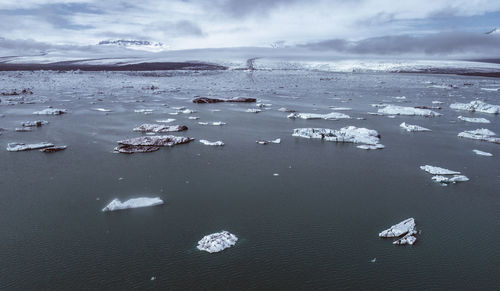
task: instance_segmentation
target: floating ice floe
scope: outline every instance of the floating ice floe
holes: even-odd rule
[[[68,112],[67,111],[66,109],[60,109],[48,108],[40,111],[37,111],[33,112],[33,114],[38,115],[60,115]]]
[[[170,123],[175,121],[177,119],[169,118],[168,119],[156,120],[156,122],[161,123]]]
[[[220,141],[210,142],[212,141],[204,140],[199,140],[199,142],[205,145],[214,146],[224,146],[224,142]]]
[[[219,122],[210,122],[212,123],[206,122],[198,122],[198,124],[203,125],[208,125],[219,126],[226,125],[226,123],[221,121],[217,121]]]
[[[494,136],[496,135],[496,134],[490,130],[482,128],[480,129],[472,130],[460,132],[457,137],[459,137],[484,141],[500,144],[500,138]]]
[[[269,143],[280,144],[282,139],[278,138],[274,140],[257,140],[256,143],[260,144],[265,145]]]
[[[43,120],[40,120],[36,121],[26,121],[21,123],[22,126],[25,127],[41,127],[43,125],[48,124],[48,121]]]
[[[365,128],[358,128],[354,126],[347,126],[349,127],[344,127],[339,130],[328,129],[322,128],[300,128],[294,129],[292,136],[298,137],[309,138],[316,138],[328,141],[336,142],[357,143],[367,145],[370,147],[360,147],[363,149],[378,149],[383,148],[383,145],[379,144],[380,136],[377,131]]]
[[[262,108],[266,107],[270,107],[273,105],[271,104],[261,103],[257,103],[256,106]]]
[[[287,108],[281,107],[283,108],[279,108],[278,111],[283,112],[287,112],[292,113],[297,111],[293,110]]]
[[[116,152],[125,153],[129,153],[152,152],[160,149],[160,147],[171,146],[188,143],[195,139],[192,138],[179,136],[166,135],[162,136],[145,136],[118,141],[119,146],[114,149]]]
[[[200,97],[192,100],[193,103],[197,103],[201,104],[208,103],[212,103],[231,102],[237,102],[248,103],[252,103],[256,102],[256,99],[254,98],[238,97],[227,99],[212,98],[204,97]]]
[[[189,109],[185,109],[177,112],[185,114],[191,114],[197,112],[197,111]]]
[[[136,113],[143,113],[145,114],[154,112],[153,111],[153,109],[137,109],[133,111]]]
[[[15,131],[18,132],[31,132],[32,130],[32,128],[30,127],[23,127],[19,128],[15,128]]]
[[[431,174],[436,175],[448,175],[461,174],[460,172],[454,171],[439,167],[427,165],[423,165],[425,166],[420,166],[420,170],[421,169]]]
[[[441,116],[442,114],[436,112],[428,109],[424,109],[411,107],[407,107],[391,105],[388,105],[383,108],[378,109],[378,113],[384,114],[387,115],[396,115],[417,116],[421,116],[430,117]]]
[[[393,242],[393,244],[402,245],[409,244],[407,245],[412,245],[417,241],[415,236],[417,233],[416,226],[414,218],[409,218],[379,233],[379,237],[389,238],[393,238],[403,236],[403,237]]]
[[[404,122],[400,124],[400,127],[404,129],[409,132],[416,132],[431,131],[430,129],[422,127],[417,125],[413,125],[407,124]]]
[[[498,114],[500,111],[500,105],[491,105],[479,100],[474,100],[476,101],[472,101],[469,103],[454,103],[450,105],[450,108],[457,110],[463,110],[473,112],[478,112],[494,114]]]
[[[170,126],[158,124],[142,124],[142,125],[133,129],[133,131],[146,132],[160,133],[167,132],[176,132],[188,130],[188,127],[183,125],[174,125]]]
[[[219,252],[227,248],[231,247],[235,245],[238,239],[235,235],[230,233],[227,231],[223,231],[218,233],[214,233],[203,237],[198,243],[197,248],[202,251],[205,251],[210,253]]]
[[[408,99],[404,96],[399,96],[401,97],[393,97],[394,99],[399,100],[404,100]]]
[[[196,120],[200,119],[200,117],[194,116],[189,116],[188,119],[192,120]]]
[[[49,147],[41,149],[40,150],[41,152],[48,153],[52,153],[64,150],[68,147],[66,146],[51,146],[53,147]]]
[[[111,110],[102,108],[95,108],[91,109],[93,110],[101,112],[111,112]]]
[[[497,92],[495,91],[500,91],[500,88],[480,88],[481,90],[488,91],[492,91]]]
[[[32,144],[18,143],[9,143],[6,149],[8,151],[14,152],[19,151],[23,151],[40,149],[54,146],[54,144],[46,142],[41,142],[39,143]]]
[[[152,198],[140,197],[142,198],[138,198],[130,199],[122,203],[119,199],[115,199],[108,204],[107,206],[102,209],[103,212],[121,210],[127,209],[154,206],[164,204],[163,200],[157,197],[156,198]]]
[[[326,114],[304,113],[292,113],[286,117],[292,119],[298,118],[305,119],[319,119],[332,120],[345,119],[349,119],[350,117],[351,116],[341,113],[337,112],[334,112]]]
[[[444,104],[444,102],[440,101],[432,101],[432,104],[439,104],[437,105],[441,104]]]
[[[486,156],[490,157],[494,155],[493,154],[486,152],[475,149],[472,151],[478,155],[485,156]]]
[[[460,116],[456,117],[460,120],[472,123],[489,123],[491,122],[487,119],[483,118],[472,118]]]
[[[448,183],[465,182],[470,180],[465,176],[463,175],[454,175],[450,177],[446,177],[441,175],[436,175],[431,178],[431,179],[436,182],[439,183]]]
[[[356,147],[360,149],[371,150],[381,149],[385,148],[385,146],[381,144],[372,145],[368,145],[364,144],[366,145],[359,145]]]
[[[329,106],[330,109],[338,111],[348,111],[352,110],[352,108],[344,107]]]
[[[258,113],[262,111],[263,110],[252,108],[250,108],[246,110],[246,112],[251,113]]]

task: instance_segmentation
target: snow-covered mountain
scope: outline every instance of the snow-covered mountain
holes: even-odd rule
[[[108,40],[100,41],[97,45],[108,46],[115,46],[127,48],[127,49],[140,50],[152,52],[160,52],[168,49],[167,46],[160,42],[152,42],[145,40],[125,40],[119,39],[121,40]]]
[[[492,30],[485,33],[486,34],[500,34],[500,29],[496,28],[492,29]]]

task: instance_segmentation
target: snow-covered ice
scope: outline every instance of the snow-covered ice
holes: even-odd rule
[[[391,105],[388,105],[383,108],[378,109],[378,113],[389,115],[396,115],[417,116],[421,116],[430,117],[441,116],[442,114],[436,112],[428,109],[424,109],[411,107],[407,107]]]
[[[404,122],[400,124],[400,127],[404,129],[409,132],[416,132],[431,131],[430,129],[416,125],[407,124]]]
[[[22,151],[32,150],[45,148],[54,146],[54,144],[47,142],[42,142],[33,144],[17,143],[8,143],[6,150],[11,152]]]
[[[493,154],[486,152],[475,149],[472,151],[478,155],[485,156],[486,156],[490,157],[494,155]]]
[[[319,119],[332,120],[345,119],[349,119],[350,117],[351,116],[342,113],[336,112],[332,112],[327,114],[305,113],[291,113],[290,115],[286,116],[291,119],[299,118],[304,119]]]
[[[379,138],[380,136],[377,131],[365,128],[360,128],[353,126],[347,126],[349,127],[344,127],[339,130],[328,129],[322,128],[300,128],[294,129],[292,136],[298,137],[309,138],[316,138],[328,141],[338,142],[355,143],[377,146],[381,148],[379,144],[380,139]]]
[[[448,175],[461,174],[460,172],[454,171],[447,169],[439,167],[427,165],[423,165],[425,166],[420,166],[420,170],[421,169],[431,174],[436,175]]]
[[[454,175],[450,177],[448,177],[440,175],[436,175],[431,178],[431,179],[436,182],[439,183],[449,183],[464,182],[469,181],[468,177],[467,177],[463,175]]]
[[[222,232],[210,234],[203,237],[198,243],[197,248],[202,251],[205,251],[210,253],[219,252],[227,248],[231,247],[235,245],[238,239],[235,235],[230,233],[227,231],[222,231]]]
[[[130,199],[122,203],[119,199],[115,199],[110,202],[107,206],[102,209],[103,212],[121,210],[132,208],[136,208],[154,206],[164,204],[164,201],[158,197],[153,198],[141,197],[140,198],[136,198]]]
[[[454,103],[450,105],[451,109],[468,111],[473,112],[478,112],[494,114],[498,114],[500,111],[500,105],[492,105],[479,100],[475,100],[468,103]]]
[[[214,146],[224,146],[224,142],[220,141],[218,141],[212,142],[207,140],[201,139],[203,140],[199,140],[199,142],[205,145]]]
[[[472,118],[468,117],[458,116],[457,118],[460,120],[472,123],[489,123],[491,122],[487,119],[483,118]]]

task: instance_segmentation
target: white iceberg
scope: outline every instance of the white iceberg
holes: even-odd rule
[[[457,137],[459,137],[478,140],[490,142],[500,144],[500,138],[496,137],[493,136],[497,135],[493,132],[487,129],[482,128],[480,129],[472,130],[460,132]]]
[[[49,147],[54,147],[54,144],[46,142],[41,142],[39,143],[32,144],[18,143],[8,143],[6,150],[9,151],[13,152],[20,151],[25,151],[30,150],[41,149]]]
[[[431,179],[436,182],[439,183],[449,183],[464,182],[469,181],[468,177],[467,177],[463,175],[454,175],[450,177],[446,177],[441,175],[436,175],[431,178]]]
[[[208,125],[219,126],[226,125],[226,123],[221,121],[216,121],[218,122],[198,122],[199,125]]]
[[[189,116],[188,119],[193,120],[197,120],[201,117],[193,116]]]
[[[137,109],[133,111],[136,113],[142,113],[146,114],[154,112],[153,111],[153,109]]]
[[[119,199],[115,199],[108,204],[107,206],[102,209],[103,212],[120,210],[132,208],[136,208],[154,206],[164,204],[163,200],[157,197],[156,198],[152,198],[140,197],[142,198],[138,198],[130,199],[122,203]]]
[[[472,151],[478,155],[485,156],[486,156],[490,157],[494,155],[493,154],[486,152],[475,149]]]
[[[378,109],[378,113],[389,115],[396,115],[417,116],[421,116],[430,117],[441,116],[442,114],[436,112],[428,109],[424,109],[411,107],[407,107],[391,105],[389,105],[382,108]]]
[[[211,142],[207,140],[202,140],[204,139],[200,140],[199,141],[199,142],[205,145],[214,146],[224,146],[224,142],[220,141]]]
[[[431,131],[430,129],[422,127],[417,125],[413,125],[407,124],[404,122],[400,124],[400,127],[404,129],[409,132],[416,132]]]
[[[93,110],[101,112],[111,112],[111,110],[102,108],[93,108]]]
[[[474,100],[476,101],[472,101],[469,103],[454,103],[450,105],[450,108],[457,110],[461,110],[473,112],[478,112],[494,114],[498,114],[500,111],[500,106],[498,105],[491,105],[479,100]]]
[[[188,129],[187,126],[181,125],[173,125],[171,126],[159,124],[143,124],[138,127],[134,128],[133,131],[146,132],[160,133],[167,132],[174,132],[183,131]]]
[[[450,175],[461,174],[460,172],[454,171],[447,169],[439,167],[427,165],[423,165],[425,166],[420,166],[420,170],[421,169],[431,174],[436,175]]]
[[[379,233],[379,237],[390,238],[399,237],[403,235],[405,236],[393,242],[393,244],[403,245],[406,244],[413,245],[416,241],[415,233],[417,234],[414,218],[409,218]]]
[[[350,117],[351,116],[341,113],[337,112],[334,112],[326,114],[306,113],[292,113],[286,117],[292,119],[298,118],[305,119],[319,119],[332,120],[345,119],[349,119]]]
[[[381,149],[385,148],[385,146],[381,144],[377,144],[375,145],[359,145],[356,147],[360,149],[371,150]]]
[[[339,130],[328,129],[322,128],[300,128],[294,129],[292,136],[298,137],[309,138],[316,138],[321,139],[326,141],[341,142],[371,145],[375,146],[379,145],[380,136],[376,130],[374,130],[363,128],[358,128],[354,126],[347,126],[349,127],[344,127]]]
[[[274,140],[257,140],[256,143],[260,144],[265,145],[269,143],[280,144],[282,139],[278,138]]]
[[[202,251],[205,251],[210,253],[219,252],[227,248],[231,247],[235,245],[238,239],[235,235],[230,233],[227,231],[223,231],[218,233],[214,233],[203,237],[198,243],[197,248]]]
[[[168,119],[156,120],[156,122],[161,123],[170,123],[175,121],[177,119],[169,118]]]
[[[48,108],[40,111],[37,111],[33,112],[33,114],[38,115],[60,115],[68,112],[67,111],[66,109],[58,109],[52,108]]]
[[[491,122],[487,119],[483,118],[472,118],[460,116],[456,117],[460,120],[472,123],[489,123]]]
[[[251,113],[258,113],[262,111],[263,110],[252,108],[250,108],[246,110],[246,112]]]
[[[189,109],[185,109],[178,112],[180,113],[187,114],[191,114],[197,112],[197,111]]]

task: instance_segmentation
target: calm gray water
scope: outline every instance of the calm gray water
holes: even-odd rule
[[[190,72],[155,73],[147,76],[141,73],[93,73],[17,72],[3,73],[0,77],[0,90],[33,88],[35,104],[8,105],[5,96],[0,104],[0,127],[6,129],[0,136],[0,289],[50,289],[54,290],[83,289],[334,289],[498,289],[500,281],[498,274],[500,227],[500,145],[457,138],[457,133],[465,129],[487,128],[500,134],[500,117],[488,114],[459,112],[448,109],[451,102],[468,102],[477,98],[500,105],[500,93],[480,89],[500,87],[499,79],[442,75],[392,74],[349,74],[303,71],[225,71],[204,73]],[[189,131],[174,134],[227,143],[224,147],[208,147],[196,141],[152,153],[127,155],[111,153],[118,140],[142,135],[132,131],[132,127],[166,118],[178,119],[173,124],[187,124]],[[320,127],[337,129],[349,125],[379,130],[386,149],[366,152],[350,144],[339,144],[291,137],[292,129],[300,127]],[[430,105],[433,100],[443,101],[442,117],[430,118],[397,116],[393,118],[369,115],[377,110],[369,104],[382,102],[406,106]],[[378,232],[408,217],[414,217],[421,232],[414,246],[394,246],[391,239],[378,239]],[[196,250],[197,242],[205,235],[226,229],[239,237],[238,244],[220,253],[210,254]],[[316,120],[291,120],[277,108],[286,107],[300,112],[329,113],[329,106],[350,107],[353,119],[336,121]],[[162,206],[106,213],[100,210],[115,197],[123,200],[140,196],[161,197],[167,203]],[[257,114],[243,112],[255,104],[192,104],[191,99],[196,95],[220,97],[254,97],[273,106]],[[471,181],[444,187],[431,181],[431,176],[418,168],[426,164],[462,171]],[[52,154],[38,152],[6,152],[7,142],[46,142],[68,145],[68,150]],[[13,131],[24,120],[48,119],[48,124],[31,132],[21,133]],[[61,116],[35,116],[30,113],[50,106],[68,109],[69,113]],[[426,133],[407,133],[398,126],[403,121],[433,129]],[[458,115],[488,118],[492,124],[472,124],[457,120]],[[177,105],[199,111],[193,114],[169,115]],[[429,88],[428,82],[457,85],[458,89]],[[220,127],[197,125],[198,121],[223,121],[228,124]],[[282,144],[257,145],[254,141],[281,138]],[[492,153],[493,158],[474,155],[473,148]],[[154,109],[152,114],[133,113],[135,109]],[[92,108],[110,108],[110,113],[96,112]],[[406,103],[392,97],[406,96]],[[200,120],[189,120],[188,116],[199,116]],[[142,89],[157,85],[158,90]]]

